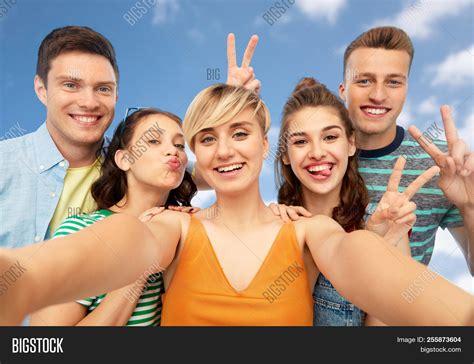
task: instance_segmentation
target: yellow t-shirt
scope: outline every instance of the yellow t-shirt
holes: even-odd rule
[[[76,168],[68,168],[65,176],[63,189],[61,195],[50,223],[49,230],[51,237],[61,223],[68,217],[82,213],[90,213],[98,209],[91,193],[91,186],[96,181],[100,174],[100,159],[97,159],[94,164],[89,166]]]

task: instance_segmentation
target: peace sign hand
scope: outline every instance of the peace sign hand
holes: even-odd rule
[[[419,189],[439,172],[438,166],[433,166],[415,179],[406,189],[403,193],[398,192],[398,188],[406,161],[404,157],[399,157],[395,164],[387,186],[387,190],[382,197],[374,213],[370,218],[366,226],[367,229],[376,233],[395,246],[405,237],[416,221],[416,217],[415,212],[416,208],[416,204],[410,201]]]
[[[228,70],[227,85],[242,86],[257,93],[259,93],[261,85],[260,81],[256,79],[253,69],[250,65],[253,55],[255,49],[259,39],[257,35],[253,35],[250,39],[243,57],[241,67],[237,66],[235,43],[235,37],[233,33],[229,33],[227,40],[227,48]]]
[[[444,126],[448,149],[447,153],[442,152],[436,145],[425,138],[419,129],[415,126],[410,126],[409,131],[419,144],[432,158],[440,169],[439,185],[448,200],[449,200],[461,210],[468,208],[474,210],[474,152],[470,151],[466,143],[461,139],[459,139],[458,134],[449,106],[443,105],[441,108],[441,113]]]

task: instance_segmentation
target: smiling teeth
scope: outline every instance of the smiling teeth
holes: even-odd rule
[[[370,114],[378,115],[386,113],[389,110],[385,109],[365,108],[365,111]]]
[[[242,168],[243,164],[234,164],[229,166],[221,167],[217,168],[218,172],[227,172]]]
[[[98,117],[92,117],[84,116],[74,115],[73,118],[81,122],[91,123],[97,121]]]
[[[308,169],[311,172],[321,172],[319,171],[327,170],[331,168],[331,165],[327,164],[323,165],[313,166]]]

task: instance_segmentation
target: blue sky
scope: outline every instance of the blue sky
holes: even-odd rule
[[[220,69],[220,83],[226,80],[226,38],[228,31],[236,34],[238,60],[242,55],[251,34],[258,34],[260,39],[252,64],[262,84],[262,97],[270,108],[272,116],[271,141],[276,142],[282,106],[299,79],[304,76],[314,76],[335,92],[342,77],[342,57],[345,46],[364,30],[376,25],[396,25],[406,30],[412,38],[416,51],[410,78],[408,101],[398,123],[404,125],[415,124],[422,128],[436,121],[441,125],[438,107],[444,103],[451,104],[455,110],[455,120],[466,140],[474,147],[474,2],[470,0],[382,0],[296,0],[272,26],[262,19],[276,1],[125,0],[80,1],[16,0],[0,0],[0,137],[5,138],[22,130],[33,131],[45,120],[45,110],[34,94],[33,85],[38,47],[41,41],[52,29],[67,25],[86,25],[104,34],[115,46],[121,75],[116,115],[110,134],[128,106],[155,106],[183,116],[188,104],[200,90],[216,81],[207,79],[207,69]],[[262,174],[263,195],[266,201],[274,199],[273,165],[267,163]],[[147,11],[132,21],[130,9],[137,3]],[[212,193],[202,193],[196,201],[197,205],[205,205],[212,200]]]

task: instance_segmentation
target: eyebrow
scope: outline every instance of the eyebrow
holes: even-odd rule
[[[376,76],[374,73],[366,72],[362,73],[361,73],[356,77],[353,79],[358,79],[362,77],[370,77],[375,78]],[[386,74],[386,78],[392,78],[396,77],[397,78],[401,78],[406,79],[406,76],[402,74],[398,73],[392,73],[387,75]]]
[[[330,125],[325,127],[320,131],[324,132],[331,129],[336,128],[341,130],[341,131],[343,130],[340,126],[336,125]],[[306,132],[300,131],[299,132],[295,132],[290,134],[289,137],[290,138],[297,136],[306,136],[307,134]]]
[[[149,128],[143,132],[143,136],[144,136],[149,133],[153,135],[154,137],[157,133],[159,136],[163,134],[160,130],[157,130],[153,128]],[[172,134],[172,139],[177,138],[184,138],[184,134],[180,132],[178,132],[173,135]],[[166,132],[163,128],[162,130],[165,132]]]
[[[251,122],[245,121],[241,121],[239,122],[231,123],[230,128],[233,129],[244,126],[251,126],[252,124]],[[199,131],[199,133],[202,133],[211,132],[215,130],[215,128],[211,127],[209,128],[205,128]]]
[[[240,121],[242,122],[237,122],[230,125],[230,128],[236,128],[244,126],[251,126],[252,124],[251,122],[247,121]]]
[[[70,80],[68,81],[84,82],[84,80],[82,78],[70,76],[71,75],[61,75],[55,78],[58,81],[65,81]],[[98,84],[102,84],[102,85],[106,84],[115,86],[116,85],[116,81],[112,81],[108,80],[110,81],[100,81],[95,83]]]
[[[296,132],[292,133],[287,137],[290,138],[297,136],[305,136],[308,134],[305,132],[299,131],[301,132]]]

